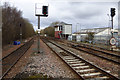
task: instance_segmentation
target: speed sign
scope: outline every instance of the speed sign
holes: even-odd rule
[[[116,43],[116,42],[115,38],[111,38],[110,40],[110,44],[113,45],[117,44]]]

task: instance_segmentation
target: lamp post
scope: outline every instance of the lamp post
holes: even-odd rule
[[[111,20],[110,19],[110,15],[108,13],[107,15],[109,19],[108,23],[108,27],[112,26],[110,24]]]
[[[22,44],[22,26],[20,22],[20,41]]]
[[[80,23],[77,23],[78,27],[79,30],[78,30],[80,34],[80,43],[81,41],[81,36],[80,29],[81,31]]]
[[[110,39],[109,34],[109,30],[111,25],[109,24],[111,23],[110,16],[108,13],[107,15],[109,19],[108,24],[108,38],[107,43],[109,46],[109,41]]]

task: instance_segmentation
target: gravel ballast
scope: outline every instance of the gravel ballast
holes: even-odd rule
[[[110,72],[112,74],[117,77],[119,76],[119,72],[120,66],[112,63],[103,59],[100,58],[87,53],[74,49],[64,45],[65,44],[63,44],[59,42],[58,41],[59,45],[60,45],[64,47],[64,48],[69,50],[80,56],[86,60],[101,68],[105,70],[106,71]]]
[[[47,75],[48,79],[49,77],[56,78],[79,78],[64,62],[54,53],[47,47],[45,43],[42,43],[44,42],[40,40],[40,50],[43,52],[38,54],[37,52],[37,40],[35,45],[36,47],[33,48],[34,51],[33,52],[31,55],[29,62],[24,69],[23,73],[25,72],[29,72],[29,74],[32,73]]]

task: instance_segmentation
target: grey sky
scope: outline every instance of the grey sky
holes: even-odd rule
[[[117,11],[118,5],[118,0],[105,0],[100,2],[100,0],[98,3],[98,0],[92,0],[92,2],[90,2],[87,0],[74,0],[76,1],[66,0],[67,1],[63,0],[62,1],[58,0],[26,0],[2,0],[2,3],[6,1],[7,2],[8,2],[12,5],[13,5],[19,9],[23,12],[23,17],[28,19],[33,25],[33,26],[37,26],[37,17],[35,15],[35,3],[40,3],[47,2],[49,5],[49,13],[48,17],[42,17],[41,20],[41,28],[42,28],[46,27],[50,25],[50,23],[57,21],[61,21],[65,22],[69,24],[73,24],[73,31],[75,31],[76,25],[78,22],[79,24],[77,25],[78,27],[79,30],[81,26],[82,29],[89,28],[104,27],[108,27],[110,25],[109,22],[109,18],[107,14],[110,14],[110,8],[116,8],[116,16],[114,17],[115,27],[116,29],[118,24],[117,18],[118,20],[118,9]],[[36,29],[38,28],[36,27],[35,27]]]

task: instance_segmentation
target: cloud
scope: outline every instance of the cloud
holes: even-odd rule
[[[86,28],[103,27],[108,27],[109,16],[108,18],[107,14],[110,14],[110,9],[111,7],[115,7],[116,9],[116,16],[114,18],[114,24],[117,25],[117,16],[118,18],[117,11],[118,11],[117,8],[117,2],[97,2],[98,1],[94,2],[95,1],[91,2],[90,2],[87,0],[84,2],[83,0],[67,1],[69,0],[65,1],[66,0],[62,1],[48,0],[47,1],[43,0],[18,0],[20,1],[14,0],[4,0],[10,2],[10,4],[15,6],[19,9],[23,11],[23,17],[28,18],[31,23],[35,26],[37,26],[38,20],[37,22],[37,17],[35,15],[35,3],[40,3],[45,2],[49,3],[49,13],[48,17],[41,17],[40,19],[41,23],[41,27],[46,27],[50,25],[50,23],[57,21],[63,21],[70,24],[73,24],[73,28],[76,27],[76,23],[78,23],[80,24],[82,28]],[[114,0],[109,0],[112,1]],[[3,0],[2,2],[4,2]],[[89,2],[86,2],[87,1]]]

